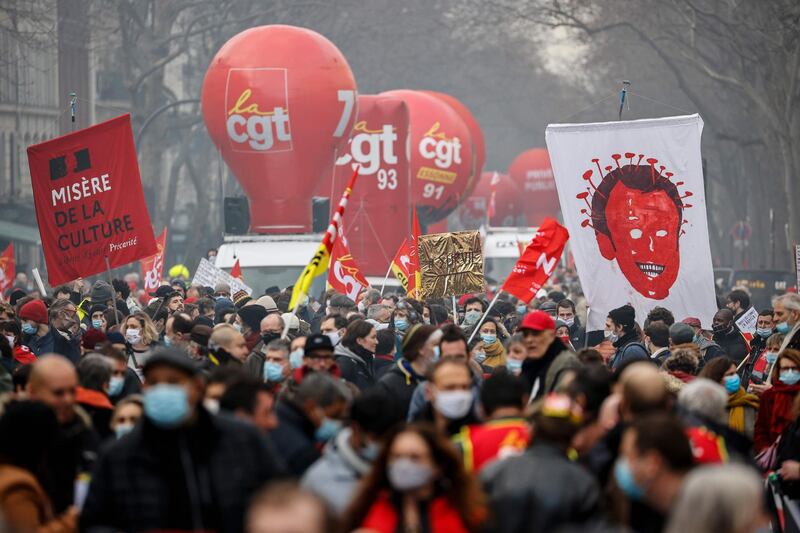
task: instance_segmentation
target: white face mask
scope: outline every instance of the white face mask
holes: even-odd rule
[[[134,328],[130,328],[126,330],[125,335],[126,339],[130,344],[134,345],[139,343],[142,339],[141,333],[140,329]]]
[[[336,331],[332,332],[325,333],[329,338],[334,346],[336,346],[340,339],[340,334]]]
[[[473,395],[472,391],[457,390],[455,391],[441,391],[437,394],[434,402],[434,406],[438,412],[446,418],[453,420],[459,419],[467,415],[473,403]]]
[[[208,398],[203,401],[203,405],[205,409],[213,414],[217,414],[220,409],[219,400],[212,398]]]
[[[433,477],[434,473],[432,469],[425,465],[419,464],[407,458],[399,458],[390,462],[387,466],[387,476],[392,487],[399,492],[406,492],[420,488],[428,484]]]
[[[15,336],[11,335],[5,335],[5,337],[7,340],[11,348],[12,346],[12,349],[15,345]]]

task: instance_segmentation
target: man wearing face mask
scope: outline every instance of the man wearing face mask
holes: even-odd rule
[[[774,310],[770,308],[761,310],[758,315],[756,325],[756,331],[749,343],[750,345],[750,357],[747,364],[742,368],[742,383],[746,386],[750,381],[751,377],[755,373],[757,377],[755,382],[762,383],[764,371],[768,365],[764,356],[767,346],[767,340],[773,333],[774,324],[773,317]]]
[[[774,307],[775,319],[776,323],[775,328],[778,333],[785,335],[780,351],[782,351],[788,348],[796,350],[800,350],[800,295],[793,293],[788,293],[777,299]]]
[[[256,378],[261,378],[263,375],[267,347],[271,342],[280,338],[285,325],[284,321],[280,314],[273,313],[266,316],[260,321],[260,328],[261,340],[254,348],[247,357],[245,364],[245,369],[248,374]]]
[[[426,390],[430,403],[417,414],[414,421],[432,421],[440,432],[451,437],[459,433],[464,426],[481,422],[474,413],[475,403],[471,371],[466,362],[456,360],[452,358],[448,358],[437,361],[432,369]]]
[[[320,324],[320,333],[329,337],[334,348],[340,341],[346,331],[347,324],[347,320],[344,315],[334,314],[327,314],[322,320]]]
[[[605,337],[614,345],[615,353],[611,361],[611,366],[614,370],[624,363],[635,360],[650,361],[649,353],[640,338],[636,330],[635,311],[631,305],[625,305],[610,311],[606,320]]]
[[[99,459],[80,519],[82,530],[145,531],[152,530],[243,531],[243,519],[249,497],[264,483],[282,474],[263,437],[255,427],[228,417],[213,416],[202,407],[203,381],[194,362],[179,351],[166,348],[155,351],[145,364],[144,420],[123,438],[113,443]]]
[[[22,323],[22,331],[25,336],[24,343],[38,356],[48,353],[57,353],[66,357],[76,365],[80,358],[80,327],[77,315],[77,307],[70,300],[58,300],[53,303],[49,311],[42,300],[34,300],[25,304],[20,310],[19,316]]]
[[[563,299],[557,303],[557,319],[565,323],[569,328],[571,344],[577,349],[585,347],[586,339],[586,332],[584,327],[582,327],[579,319],[576,315],[576,308],[574,303],[568,299]]]
[[[485,312],[487,305],[480,297],[471,297],[465,301],[464,307],[465,311],[463,323],[461,325],[468,336],[476,326]]]
[[[302,486],[323,498],[337,514],[342,515],[354,497],[359,482],[370,470],[372,463],[378,455],[382,438],[392,427],[392,417],[385,414],[393,408],[393,404],[383,395],[376,391],[372,390],[365,392],[354,400],[350,408],[349,424],[327,443],[320,458],[307,470],[302,479]]]
[[[721,348],[730,359],[734,361],[737,365],[747,356],[748,350],[747,342],[737,328],[734,327],[734,312],[727,308],[724,308],[717,311],[712,320],[713,335],[713,339]]]
[[[188,346],[190,339],[193,323],[189,315],[181,312],[177,312],[167,319],[165,330],[164,345],[177,348],[188,352]]]
[[[279,422],[278,427],[270,432],[270,436],[277,450],[286,463],[289,471],[292,475],[301,476],[320,456],[318,444],[323,444],[335,436],[341,426],[341,421],[352,395],[344,382],[325,373],[316,372],[307,376],[293,390],[278,401],[276,409]]]

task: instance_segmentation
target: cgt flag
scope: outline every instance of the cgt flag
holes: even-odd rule
[[[328,275],[328,284],[338,292],[345,295],[353,301],[357,301],[358,295],[370,285],[359,269],[343,238],[340,238],[335,241],[331,256],[331,266]]]
[[[31,147],[27,149],[36,212],[50,285],[56,286],[75,279],[96,274],[106,269],[106,258],[112,269],[155,254],[157,249],[142,189],[129,115],[124,115]]]
[[[157,253],[151,256],[142,259],[140,263],[144,281],[143,285],[144,291],[148,294],[157,290],[161,283],[162,279],[164,254],[167,234],[167,229],[165,228],[157,239]]]
[[[294,310],[308,293],[314,278],[327,272],[334,243],[339,233],[339,229],[345,209],[359,173],[359,167],[356,166],[350,180],[341,197],[337,210],[334,214],[318,249],[295,283],[288,309]]]
[[[527,304],[545,283],[555,268],[562,253],[569,236],[568,231],[552,218],[546,218],[538,230],[532,241],[527,247],[503,285],[501,289],[516,297]]]
[[[408,292],[408,283],[410,270],[412,267],[411,251],[408,245],[408,240],[404,240],[391,263],[391,271],[401,284],[404,290]]]
[[[12,287],[16,276],[13,244],[12,242],[0,255],[0,302],[4,299],[6,291]]]

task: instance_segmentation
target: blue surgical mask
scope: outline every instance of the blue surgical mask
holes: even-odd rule
[[[239,323],[234,322],[233,325],[234,329],[239,332],[241,333],[243,328],[242,329],[242,325]]]
[[[37,327],[29,323],[23,323],[21,327],[22,332],[26,334],[27,335],[32,335],[36,333],[38,329]]]
[[[615,464],[614,471],[614,475],[616,482],[619,487],[628,498],[635,501],[641,500],[644,495],[644,490],[638,485],[633,476],[627,459],[623,458],[619,458]]]
[[[772,333],[772,329],[766,328],[757,328],[756,330],[756,334],[761,337],[764,338],[768,338]]]
[[[729,394],[734,394],[739,390],[741,382],[739,375],[735,374],[734,375],[724,376],[724,385],[726,389]]]
[[[520,305],[516,307],[517,314],[521,316],[527,313],[527,306],[525,305]]]
[[[290,353],[289,359],[290,363],[292,369],[300,368],[302,366],[303,362],[304,353],[303,349],[296,349]]]
[[[800,371],[792,369],[781,372],[779,378],[781,382],[787,385],[795,385],[800,379]]]
[[[92,327],[95,329],[101,329],[103,324],[102,320],[98,319],[93,319],[92,322]]]
[[[475,361],[480,364],[485,360],[487,356],[485,352],[477,352],[474,357]]]
[[[470,310],[465,313],[464,323],[468,325],[472,325],[478,322],[481,316],[481,312],[476,310]]]
[[[506,363],[506,367],[509,372],[515,374],[522,370],[521,369],[523,362],[522,360],[512,359],[507,359]]]
[[[173,343],[171,338],[170,337],[165,335],[163,339],[164,344],[167,348],[168,347],[172,346]]]
[[[115,429],[115,434],[117,439],[119,439],[131,432],[135,426],[132,424],[119,424]]]
[[[159,384],[147,388],[144,392],[144,415],[157,426],[168,429],[177,427],[188,418],[190,411],[187,392],[185,388],[179,385],[169,384]]]
[[[124,384],[124,377],[116,376],[112,376],[110,380],[109,387],[109,393],[108,391],[109,396],[118,396],[122,391]]]
[[[777,332],[785,335],[791,331],[791,326],[786,322],[781,322],[776,325],[775,329]]]
[[[342,423],[341,421],[325,417],[320,425],[315,432],[315,437],[318,442],[326,442],[332,438],[341,429]]]
[[[401,331],[406,331],[408,327],[408,322],[406,319],[402,318],[398,318],[394,319],[394,326],[396,330]]]
[[[568,327],[572,327],[574,325],[575,319],[573,318],[569,318],[571,319],[562,319],[562,320]]]
[[[440,348],[439,346],[434,346],[433,350],[434,352],[433,361],[438,361],[440,358],[441,353]]]
[[[765,357],[768,364],[770,365],[774,364],[777,359],[777,352],[773,351],[768,351],[766,352],[765,353]]]
[[[497,336],[493,334],[481,334],[481,340],[483,341],[484,345],[491,345],[495,343],[497,339]]]
[[[360,450],[360,455],[369,462],[373,462],[378,456],[380,452],[380,447],[377,443],[373,442],[369,442]]]
[[[263,373],[264,377],[267,381],[274,382],[279,382],[284,380],[283,372],[283,367],[281,364],[271,361],[265,361],[263,368]]]

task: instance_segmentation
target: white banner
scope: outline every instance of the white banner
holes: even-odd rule
[[[200,262],[196,271],[192,284],[197,285],[213,287],[218,283],[223,282],[228,284],[231,288],[231,295],[235,294],[240,290],[244,290],[248,295],[252,294],[253,290],[237,278],[232,277],[229,273],[217,267],[205,258],[201,258]]]
[[[565,223],[570,233],[570,242],[581,284],[589,307],[588,330],[603,329],[607,312],[629,302],[636,310],[636,320],[641,324],[652,307],[661,306],[670,309],[678,321],[690,316],[700,318],[704,328],[710,329],[713,315],[717,310],[707,224],[700,145],[703,123],[699,115],[605,123],[548,125],[546,139]]]
[[[750,307],[737,321],[736,319],[735,324],[741,333],[750,333],[751,335],[755,335],[757,326],[758,313],[754,307]]]

